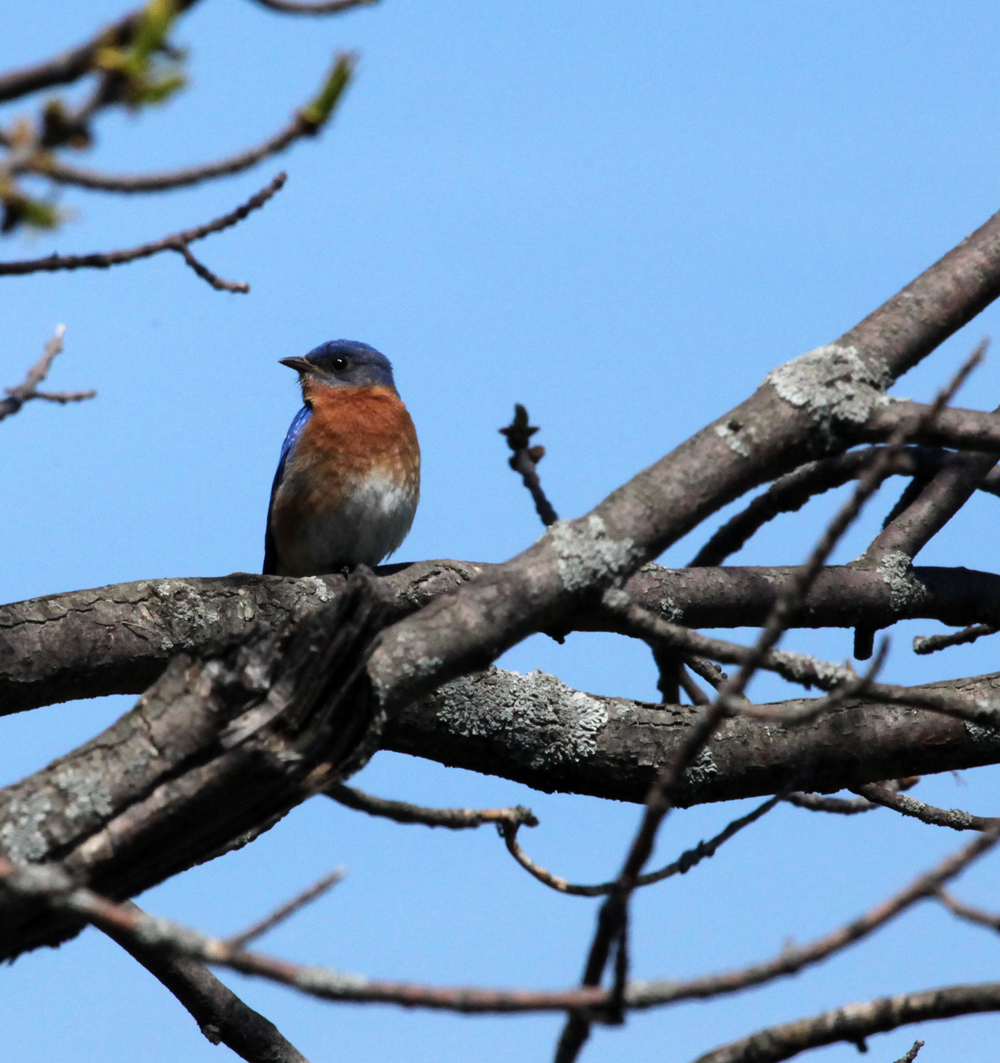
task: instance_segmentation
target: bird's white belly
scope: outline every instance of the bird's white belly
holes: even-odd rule
[[[397,549],[407,534],[413,521],[418,499],[415,493],[407,490],[390,477],[374,474],[351,486],[342,505],[298,521],[293,541],[283,552],[282,575],[300,575],[334,571],[342,566],[362,563],[372,567]]]

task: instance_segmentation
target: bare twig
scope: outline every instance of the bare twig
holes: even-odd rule
[[[337,56],[321,90],[310,104],[298,111],[286,127],[260,145],[217,162],[175,170],[141,175],[118,175],[101,173],[68,165],[46,153],[33,155],[24,169],[62,183],[94,190],[131,194],[155,192],[192,185],[223,176],[239,173],[283,151],[299,139],[317,135],[331,116],[353,74],[357,58],[351,53],[342,53]]]
[[[499,826],[509,825],[516,828],[522,825],[533,827],[538,825],[538,821],[530,809],[520,806],[496,809],[431,808],[373,796],[338,782],[324,788],[324,793],[345,806],[376,816],[390,819],[399,823],[409,824],[413,823],[456,830],[476,828],[487,823],[493,823]]]
[[[684,771],[727,715],[735,710],[752,676],[768,657],[792,618],[801,610],[808,591],[837,542],[856,519],[868,498],[875,492],[884,477],[882,471],[888,459],[902,448],[911,434],[934,421],[975,367],[982,361],[986,342],[980,344],[930,406],[922,410],[914,421],[899,424],[884,452],[861,477],[852,495],[829,524],[810,556],[776,601],[754,647],[747,654],[736,676],[721,686],[712,705],[706,706],[679,748],[677,757],[660,772],[647,797],[646,808],[614,891],[603,903],[584,973],[583,985],[599,984],[613,947],[624,940],[628,899],[637,878],[650,855],[659,826],[671,807],[671,794]],[[590,1019],[578,1013],[568,1018],[556,1049],[556,1063],[573,1063],[589,1035]],[[628,608],[628,600],[622,591],[605,592],[605,604],[610,608]],[[621,997],[620,970],[612,998]],[[611,1014],[610,1021],[620,1021],[619,1015]]]
[[[526,407],[516,403],[514,417],[510,425],[498,431],[504,435],[513,454],[509,461],[511,468],[520,474],[525,485],[531,494],[538,514],[544,525],[548,526],[554,524],[558,519],[541,486],[536,467],[545,454],[544,446],[530,446],[530,438],[538,431],[537,427],[530,426]]]
[[[896,1061],[896,1063],[913,1063],[922,1047],[924,1046],[925,1042],[921,1040],[917,1040],[905,1054]]]
[[[999,821],[994,817],[982,817],[957,809],[946,810],[928,804],[905,794],[901,794],[888,787],[875,783],[871,783],[852,788],[863,799],[894,810],[906,816],[918,819],[925,823],[957,830],[974,830],[981,831],[989,829]]]
[[[961,508],[976,490],[978,485],[996,464],[996,456],[989,454],[958,454],[928,482],[916,477],[910,485],[915,491],[911,500],[904,491],[904,503],[882,530],[858,561],[859,565],[874,564],[891,553],[903,554],[912,561],[922,548]],[[987,344],[985,340],[979,347],[984,353]]]
[[[771,1027],[700,1056],[696,1063],[779,1063],[810,1049],[839,1042],[860,1045],[871,1035],[892,1030],[905,1025],[948,1018],[960,1015],[1000,1011],[1000,983],[982,983],[947,987],[874,999],[863,1003],[854,1003],[793,1022]]]
[[[151,947],[138,940],[135,935],[106,926],[103,931],[131,955],[167,988],[190,1013],[207,1039],[214,1044],[224,1043],[248,1063],[308,1063],[305,1057],[289,1042],[271,1022],[247,1005],[198,960],[185,955],[174,955],[160,947]],[[141,912],[132,902],[122,902],[121,909]]]
[[[269,9],[288,14],[315,15],[336,14],[359,7],[369,6],[378,2],[378,0],[316,0],[316,2],[299,2],[299,0],[256,0],[257,3]]]
[[[132,249],[84,255],[62,256],[55,254],[40,259],[0,262],[0,275],[20,275],[44,271],[72,270],[84,267],[103,268],[130,262],[169,250],[180,253],[196,272],[215,287],[231,291],[249,292],[249,284],[226,282],[217,277],[195,259],[188,248],[189,244],[237,224],[253,211],[264,205],[285,183],[287,175],[281,172],[264,188],[236,209],[201,226],[169,235],[160,240],[138,246]]]
[[[947,891],[942,888],[936,893],[936,898],[955,915],[965,920],[988,928],[1000,933],[1000,915],[989,912],[966,904],[960,901]]]
[[[280,906],[276,910],[241,933],[227,938],[227,944],[234,949],[243,950],[251,942],[259,938],[288,919],[302,908],[316,900],[344,878],[343,869],[337,869],[320,879],[314,884]]]
[[[722,831],[707,842],[702,841],[692,849],[685,851],[677,860],[655,872],[639,875],[635,887],[640,888],[657,883],[678,874],[684,874],[703,860],[713,856],[719,847],[745,827],[758,820],[783,799],[780,794],[769,799],[747,814],[731,822]],[[503,823],[499,828],[508,850],[517,862],[535,878],[556,891],[570,895],[591,897],[609,895],[615,888],[615,881],[594,885],[576,885],[544,869],[525,854],[517,841],[517,824]]]
[[[1000,628],[994,625],[984,624],[975,624],[955,633],[943,634],[931,636],[914,636],[912,649],[916,655],[927,655],[952,646],[970,643],[981,637],[997,633]]]
[[[58,325],[54,335],[46,344],[42,357],[29,371],[24,382],[14,387],[6,389],[7,398],[0,400],[0,420],[19,411],[25,402],[36,398],[61,404],[93,398],[97,391],[91,390],[76,392],[44,392],[38,390],[38,386],[46,377],[56,356],[62,351],[62,342],[66,326]]]
[[[793,792],[784,799],[789,803],[806,810],[842,815],[854,815],[871,811],[880,806],[865,798],[844,799],[819,794],[804,792]]]

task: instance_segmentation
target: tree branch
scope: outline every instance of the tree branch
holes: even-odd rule
[[[230,227],[243,220],[248,214],[264,205],[285,184],[286,174],[280,173],[267,186],[233,211],[201,226],[169,235],[157,241],[140,245],[132,249],[82,255],[61,256],[57,254],[38,259],[0,262],[0,275],[18,275],[46,271],[73,270],[86,267],[103,268],[130,262],[169,250],[180,253],[196,272],[214,287],[235,292],[249,292],[249,285],[242,282],[235,283],[223,281],[201,264],[190,252],[188,244]]]
[[[21,97],[55,85],[71,83],[93,71],[96,55],[100,49],[114,46],[119,47],[129,44],[142,20],[145,6],[137,9],[118,21],[100,31],[90,40],[81,45],[63,52],[52,59],[34,66],[12,71],[0,76],[0,103]],[[191,8],[198,0],[174,0],[174,11],[179,14]]]
[[[190,1013],[207,1039],[213,1044],[223,1043],[248,1063],[308,1063],[307,1059],[289,1042],[271,1022],[247,1005],[199,961],[189,956],[175,955],[161,948],[146,945],[136,937],[110,925],[105,925],[102,930],[131,955],[167,988]],[[124,902],[121,909],[147,915],[131,902]]]
[[[62,351],[62,340],[65,333],[65,326],[59,324],[52,339],[47,342],[41,359],[30,369],[24,382],[17,386],[6,389],[7,398],[0,400],[0,420],[19,411],[25,402],[35,399],[39,399],[56,402],[62,404],[96,397],[96,391],[92,390],[76,392],[43,392],[38,390],[38,386],[46,377],[56,356]]]
[[[260,145],[217,162],[174,170],[142,175],[123,175],[107,174],[67,165],[50,154],[36,155],[23,169],[58,182],[99,191],[131,194],[156,192],[194,185],[204,181],[241,172],[285,150],[297,140],[317,135],[333,113],[353,75],[356,59],[352,53],[342,53],[336,57],[335,63],[320,92],[311,103],[297,112],[286,127]]]
[[[807,1018],[765,1029],[751,1036],[718,1048],[698,1058],[694,1063],[779,1063],[810,1049],[840,1042],[862,1045],[867,1037],[909,1024],[1000,1010],[1000,982],[947,987],[874,999],[867,1002],[850,1004]]]

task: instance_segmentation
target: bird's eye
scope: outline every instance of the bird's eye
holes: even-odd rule
[[[332,366],[335,371],[340,371],[347,367],[348,361],[345,357],[336,357],[332,362]]]

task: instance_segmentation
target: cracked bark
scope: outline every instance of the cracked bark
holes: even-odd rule
[[[346,585],[342,576],[291,578],[236,574],[227,577],[150,580],[48,596],[0,607],[0,716],[70,699],[118,693],[141,693],[158,677],[174,654],[203,652],[215,639],[238,636],[262,620],[279,630],[324,604],[334,601]],[[918,567],[903,571],[842,566],[826,568],[817,580],[796,623],[803,627],[854,627],[863,623],[881,628],[903,619],[926,618],[957,626],[1000,622],[1000,575],[959,568]],[[671,570],[647,564],[625,586],[634,602],[671,621],[694,627],[736,627],[762,625],[794,568],[734,567]],[[386,596],[389,622],[397,620],[498,566],[448,560],[384,567],[379,582]],[[550,625],[553,634],[577,630],[615,630],[612,617],[585,606],[572,617]]]

